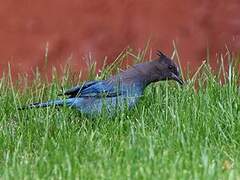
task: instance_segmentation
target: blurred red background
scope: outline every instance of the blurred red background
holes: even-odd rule
[[[9,62],[11,65],[13,74],[24,73],[30,73],[38,66],[43,73],[50,73],[52,64],[58,66],[68,64],[72,66],[74,71],[80,71],[86,69],[86,63],[83,57],[91,53],[94,58],[101,63],[106,55],[110,62],[127,46],[137,49],[143,48],[151,36],[151,41],[150,48],[154,50],[159,49],[171,55],[173,49],[172,40],[176,41],[182,63],[185,68],[188,63],[194,68],[198,66],[206,56],[206,48],[210,48],[211,56],[215,57],[216,52],[225,52],[226,44],[230,50],[236,52],[240,51],[240,4],[239,0],[201,0],[175,0],[171,1],[165,0],[124,0],[120,1],[110,0],[100,0],[96,1],[82,0],[74,0],[70,1],[64,0],[46,0],[36,1],[26,0],[20,1],[14,0],[2,1],[0,8],[0,69],[1,73],[7,70]],[[44,69],[44,53],[48,43],[48,67]]]

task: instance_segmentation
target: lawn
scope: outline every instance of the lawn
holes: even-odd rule
[[[203,64],[192,78],[186,78],[186,83],[182,88],[174,82],[162,82],[150,85],[146,90],[140,102],[135,108],[121,112],[110,118],[104,113],[93,119],[85,117],[75,110],[64,107],[59,109],[55,108],[35,109],[20,111],[16,110],[20,105],[36,101],[41,101],[56,97],[62,87],[66,88],[76,85],[71,82],[71,76],[66,75],[63,79],[54,76],[50,84],[41,79],[41,75],[37,75],[31,85],[23,77],[13,84],[10,75],[3,76],[0,80],[0,173],[1,179],[240,179],[240,90],[238,86],[239,74],[234,69],[233,65],[229,61],[229,68],[226,73],[222,67],[215,76],[207,63]],[[103,78],[106,74],[102,76],[95,76],[95,78]],[[224,81],[220,84],[220,78]]]

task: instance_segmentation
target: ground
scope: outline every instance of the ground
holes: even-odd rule
[[[59,109],[55,108],[35,109],[20,111],[16,109],[22,104],[54,98],[62,87],[71,87],[69,79],[54,80],[49,84],[37,77],[31,85],[27,85],[22,88],[12,84],[11,78],[7,75],[0,80],[1,99],[0,104],[0,175],[2,179],[129,179],[240,179],[239,167],[240,157],[239,145],[240,141],[240,92],[238,86],[238,75],[236,71],[219,72],[224,83],[220,83],[220,76],[213,74],[205,63],[193,78],[186,78],[186,84],[181,87],[174,82],[162,82],[151,85],[146,89],[144,95],[138,105],[133,109],[122,112],[109,119],[105,113],[94,119],[90,119],[71,109],[64,107]],[[24,84],[24,79],[21,79],[20,84]]]

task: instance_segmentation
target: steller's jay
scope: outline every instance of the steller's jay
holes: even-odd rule
[[[84,114],[89,115],[97,114],[101,113],[104,107],[110,113],[117,109],[127,106],[129,108],[133,107],[137,103],[139,99],[143,94],[145,87],[151,83],[163,80],[174,80],[182,85],[183,83],[179,76],[179,70],[176,64],[172,60],[162,53],[163,52],[158,51],[157,55],[159,56],[158,59],[151,61],[137,64],[126,70],[106,80],[98,80],[88,81],[80,85],[66,91],[63,95],[68,96],[66,99],[60,99],[52,100],[45,102],[36,103],[30,104],[19,109],[33,108],[37,107],[60,106],[64,105],[75,108]]]

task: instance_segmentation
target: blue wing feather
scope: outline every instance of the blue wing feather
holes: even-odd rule
[[[110,82],[105,80],[97,80],[93,81],[88,81],[84,83],[83,84],[72,88],[68,90],[64,93],[64,95],[68,95],[72,98],[73,97],[100,97],[104,96],[109,97],[113,97],[117,96],[121,94],[119,90],[117,90],[113,83]]]
[[[83,90],[99,82],[98,80],[93,80],[95,81],[89,81],[85,82],[82,84],[74,87],[70,89],[65,91],[63,94],[64,95],[69,95],[71,97],[75,97]]]

